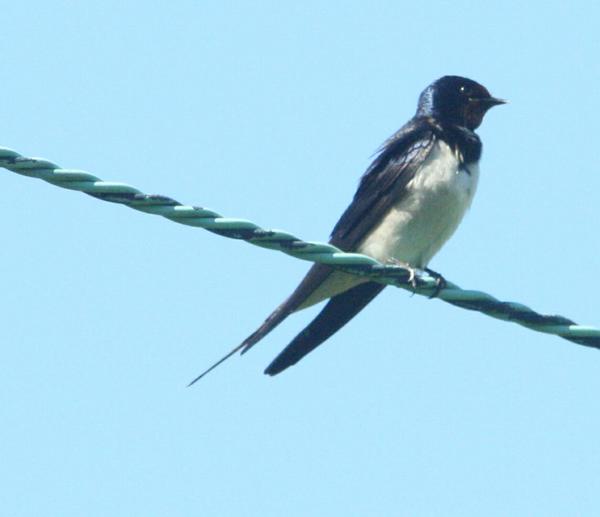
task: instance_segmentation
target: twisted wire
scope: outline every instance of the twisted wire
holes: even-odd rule
[[[25,157],[10,149],[0,148],[0,167],[27,177],[37,178],[59,187],[82,192],[104,201],[121,204],[142,212],[161,216],[178,223],[201,228],[225,237],[243,240],[260,247],[279,251],[300,259],[326,264],[350,273],[368,277],[375,281],[403,288],[420,295],[436,297],[450,304],[469,310],[478,311],[494,318],[513,322],[533,330],[556,335],[584,346],[600,348],[600,329],[576,324],[573,320],[559,315],[543,315],[520,303],[501,301],[484,292],[473,290],[464,290],[449,281],[439,290],[437,279],[423,270],[413,279],[410,270],[397,265],[385,265],[370,257],[356,253],[346,253],[327,243],[305,241],[285,231],[265,229],[248,220],[225,217],[209,209],[183,204],[167,196],[146,194],[127,184],[105,181],[85,171],[63,168],[47,160]]]

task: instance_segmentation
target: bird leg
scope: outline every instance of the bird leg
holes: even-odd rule
[[[407,280],[408,284],[412,287],[413,291],[413,296],[416,292],[417,286],[417,275],[421,270],[415,268],[408,263],[394,258],[388,258],[387,263],[392,265],[399,266],[409,271],[409,276]]]
[[[428,268],[423,269],[431,276],[435,279],[436,283],[436,288],[433,293],[429,296],[430,300],[432,298],[438,297],[439,293],[448,285],[444,277],[440,274]]]
[[[387,263],[405,268],[409,271],[408,284],[413,288],[413,296],[416,292],[417,286],[417,276],[424,272],[434,278],[436,285],[434,292],[429,297],[430,299],[438,296],[441,291],[447,286],[447,282],[443,276],[435,271],[427,267],[423,269],[413,267],[409,263],[393,258],[389,258]]]

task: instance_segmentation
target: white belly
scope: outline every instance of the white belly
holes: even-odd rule
[[[470,204],[476,189],[479,171],[476,163],[467,165],[468,172],[460,166],[458,159],[446,143],[438,140],[426,161],[407,185],[407,193],[357,247],[357,251],[373,257],[384,263],[393,259],[404,262],[414,267],[424,268],[457,228]]]
[[[441,141],[437,141],[427,160],[407,185],[407,191],[378,224],[357,247],[356,251],[371,256],[384,263],[394,260],[400,261],[416,268],[424,268],[432,258],[455,231],[470,205],[477,186],[479,171],[477,163],[467,165],[468,172],[460,166],[458,159],[447,144]],[[347,290],[367,280],[346,273],[335,271],[305,301],[298,309],[302,309]]]

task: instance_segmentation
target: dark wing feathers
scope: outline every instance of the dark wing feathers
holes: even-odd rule
[[[430,151],[435,138],[433,130],[426,119],[421,118],[412,120],[386,141],[373,162],[361,179],[359,186],[352,202],[333,229],[330,242],[344,250],[353,250],[373,227],[401,197],[402,192],[406,185],[414,176],[418,167]]]
[[[345,251],[354,251],[368,233],[400,199],[407,184],[414,176],[420,165],[429,153],[435,140],[435,133],[427,119],[419,118],[411,121],[384,143],[380,152],[362,178],[353,200],[332,231],[330,243]],[[344,325],[370,302],[386,286],[373,282],[367,282],[331,298],[315,319],[278,355],[264,373],[274,375],[295,363],[319,345]],[[269,325],[255,343],[298,307],[315,290],[332,270],[328,267],[315,263],[293,294],[273,313],[280,316],[274,325]],[[289,312],[285,314],[287,304]]]

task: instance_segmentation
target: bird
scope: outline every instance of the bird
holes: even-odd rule
[[[484,86],[468,78],[449,75],[437,79],[423,90],[419,97],[416,113],[409,121],[383,143],[371,164],[361,178],[353,199],[332,230],[329,243],[347,252],[358,252],[372,257],[383,263],[399,264],[410,270],[412,276],[417,271],[428,270],[428,263],[455,231],[471,203],[477,187],[482,143],[476,132],[489,108],[508,102],[492,96]],[[291,314],[328,299],[320,313],[275,357],[263,373],[273,376],[295,364],[345,325],[384,289],[386,285],[315,263],[292,294],[272,312],[260,326],[239,345],[193,380],[192,385],[238,351],[245,353]],[[442,275],[434,274],[440,283],[444,283]]]

